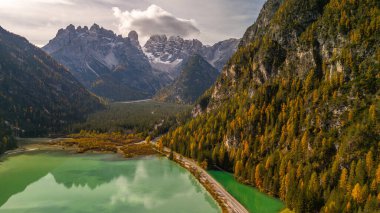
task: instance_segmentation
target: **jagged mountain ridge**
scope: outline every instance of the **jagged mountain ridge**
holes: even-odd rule
[[[0,118],[4,119],[6,124],[22,135],[37,136],[61,131],[69,124],[83,119],[85,115],[103,107],[99,99],[95,96],[89,93],[64,67],[60,65],[52,58],[43,51],[31,44],[24,38],[11,33],[0,27]]]
[[[138,34],[132,30],[127,37],[118,36],[111,31],[94,24],[91,28],[85,27],[75,27],[71,24],[65,29],[60,29],[57,34],[43,49],[59,62],[66,66],[77,79],[85,85],[88,89],[96,94],[115,101],[124,100],[140,99],[150,97],[161,87],[159,78],[154,74],[147,58],[141,49],[138,39]]]
[[[231,56],[235,52],[240,40],[236,39],[230,39],[219,42],[211,46],[203,45],[198,39],[186,40],[178,36],[172,36],[168,37],[165,35],[152,35],[143,48],[149,59],[153,67],[158,70],[169,73],[172,78],[176,77],[181,69],[181,64],[186,62],[189,57],[196,54],[200,55],[213,66],[218,70],[221,71],[223,67]]]
[[[164,35],[160,36],[156,35],[151,37],[142,49],[139,43],[138,35],[135,31],[131,31],[127,38],[118,35],[95,24],[90,28],[70,25],[64,29],[60,29],[57,34],[43,49],[58,61],[67,67],[75,77],[91,91],[98,95],[115,101],[122,100],[147,98],[151,96],[162,87],[172,82],[179,74],[183,64],[187,61],[189,57],[195,54],[199,54],[220,71],[225,64],[230,56],[234,53],[239,42],[237,39],[230,39],[225,41],[219,42],[212,46],[206,46],[196,39],[192,40],[185,40],[177,36],[172,36],[168,38]]]
[[[206,90],[210,88],[217,78],[219,74],[218,70],[209,64],[202,56],[196,54],[189,57],[186,62],[182,65],[182,69],[178,77],[170,84],[159,91],[153,98],[160,101],[179,103],[184,104],[193,104]]]

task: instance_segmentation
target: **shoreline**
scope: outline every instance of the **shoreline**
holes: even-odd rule
[[[192,174],[197,180],[210,194],[216,202],[221,209],[223,213],[248,213],[244,206],[239,202],[231,195],[213,178],[202,168],[194,161],[174,152],[173,158],[172,160],[180,166],[184,168]],[[70,153],[76,153],[80,154],[77,146],[70,146],[70,147],[62,145],[59,143],[65,140],[69,140],[71,138],[58,138],[54,139],[50,138],[20,138],[19,147],[13,150],[9,150],[2,155],[0,157],[7,157],[13,155],[37,151],[64,151]],[[161,154],[169,159],[170,151],[166,146],[163,151],[159,150],[153,140],[151,144],[155,147],[157,154]],[[101,154],[106,153],[111,153],[104,151],[88,151],[87,153]],[[129,159],[124,155],[118,152],[112,154],[120,155],[123,158],[127,160]],[[152,156],[150,155],[143,155],[146,156]]]
[[[5,151],[0,157],[4,157],[12,155],[26,153],[36,151],[61,151],[74,152],[76,151],[76,147],[66,147],[56,144],[56,142],[71,139],[69,138],[17,138],[18,146],[16,149]]]
[[[127,104],[138,103],[151,101],[154,99],[144,99],[140,100],[135,100],[129,101],[125,101],[113,102],[116,103]]]
[[[218,204],[221,209],[223,213],[249,213],[249,211],[226,190],[225,190],[223,186],[218,182],[202,168],[193,160],[183,156],[173,151],[173,157],[172,161],[176,162],[179,165],[184,168],[192,174],[198,181],[210,194]],[[159,151],[169,159],[170,149],[165,146],[163,151]]]

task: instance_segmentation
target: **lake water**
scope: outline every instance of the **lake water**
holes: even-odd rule
[[[70,154],[58,152],[38,152],[21,154],[0,159],[0,213],[19,213],[23,212],[34,213],[91,213],[95,212],[108,213],[130,212],[134,213],[143,212],[173,212],[206,213],[221,212],[216,202],[188,171],[165,158],[157,157],[150,157],[126,160],[113,155],[96,154]]]
[[[281,210],[285,208],[284,204],[278,199],[276,199],[265,194],[250,186],[242,184],[235,180],[232,174],[225,172],[212,170],[207,172],[216,180],[233,196],[249,211],[252,213],[277,213],[281,211]]]

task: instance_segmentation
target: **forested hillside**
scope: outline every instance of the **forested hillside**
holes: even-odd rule
[[[12,128],[16,134],[23,136],[38,136],[53,133],[62,132],[69,124],[77,121],[83,119],[85,115],[103,107],[99,99],[87,91],[68,71],[40,49],[31,44],[24,38],[9,32],[0,27],[0,115],[8,124],[7,126]]]
[[[265,192],[282,199],[290,209],[300,212],[375,212],[379,210],[380,198],[380,129],[379,125],[380,47],[380,2],[375,0],[269,0],[265,5],[256,23],[248,29],[237,52],[232,58],[214,87],[203,96],[199,109],[203,110],[198,116],[186,124],[170,132],[162,138],[161,142],[186,156],[190,156],[200,162],[207,161],[209,166],[214,164],[233,172],[240,181],[252,185]]]

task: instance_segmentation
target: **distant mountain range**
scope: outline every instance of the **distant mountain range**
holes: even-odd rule
[[[236,39],[231,39],[220,42],[212,46],[206,46],[197,40],[185,40],[179,37],[170,37],[168,38],[164,35],[155,35],[150,38],[142,49],[138,40],[138,34],[134,31],[130,32],[127,38],[118,35],[95,24],[89,28],[87,27],[75,27],[70,25],[64,29],[60,29],[57,34],[43,49],[60,63],[67,67],[72,74],[88,89],[98,95],[113,101],[132,100],[147,98],[151,97],[160,89],[174,81],[182,69],[188,58],[196,54],[200,55],[213,66],[220,71],[229,58],[235,51],[240,40]]]
[[[212,66],[201,56],[196,54],[189,57],[183,65],[179,75],[174,81],[174,82],[159,91],[154,97],[156,100],[168,102],[173,102],[185,104],[191,104],[195,102],[208,88],[210,88],[217,78],[219,74],[218,70]]]
[[[136,32],[131,32],[128,37],[124,38],[115,34],[111,31],[100,27],[95,24],[91,28],[83,27],[75,27],[71,24],[65,29],[60,29],[57,34],[43,49],[59,62],[66,66],[75,77],[91,91],[98,95],[113,100],[127,100],[147,98],[152,95],[161,87],[160,81],[153,72],[148,59],[142,51],[138,41],[138,36]]]
[[[158,100],[183,103],[192,103],[215,82],[218,72],[238,45],[239,40],[231,39],[220,42],[212,46],[206,46],[197,40],[185,40],[179,37],[152,36],[144,47],[140,46],[137,33],[133,31],[125,38],[95,24],[90,27],[75,27],[71,25],[59,30],[56,36],[45,46],[41,49],[31,44],[24,38],[0,28],[0,104],[0,118],[4,119],[5,123],[14,130],[18,129],[23,135],[41,135],[45,133],[58,131],[69,124],[102,107],[100,99],[88,91],[113,101],[132,100],[153,97]]]
[[[218,70],[221,71],[234,52],[235,52],[240,41],[239,39],[230,39],[216,43],[212,46],[203,45],[200,41],[195,39],[191,40],[186,40],[180,37],[176,36],[167,37],[166,35],[155,35],[150,37],[150,38],[144,46],[144,51],[148,57],[153,68],[168,73],[172,78],[176,77],[181,69],[181,64],[187,61],[188,58],[196,54],[201,56],[209,63]]]
[[[24,38],[11,33],[0,27],[0,118],[2,117],[7,126],[14,130],[18,129],[20,134],[24,135],[35,136],[53,132],[60,131],[69,124],[84,118],[85,115],[103,107],[97,97],[89,93],[75,78],[69,71],[40,49],[31,44]]]

